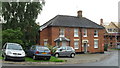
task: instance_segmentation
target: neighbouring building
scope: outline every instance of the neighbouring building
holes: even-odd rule
[[[119,30],[120,28],[118,27],[118,23],[114,22],[111,22],[107,25],[106,26],[104,22],[103,24],[103,19],[101,19],[101,25],[105,27],[106,31],[105,35],[104,36],[105,40],[104,38],[105,45],[108,45],[109,48],[115,48],[120,46],[120,35]]]
[[[99,25],[92,21],[82,16],[82,11],[78,11],[77,14],[79,15],[75,16],[62,15],[58,15],[53,18],[44,24],[40,27],[40,45],[44,45],[45,46],[49,44],[49,45],[54,46],[70,46],[74,48],[76,52],[81,52],[88,53],[86,52],[93,53],[100,52],[104,52],[104,34],[105,30],[103,26]]]

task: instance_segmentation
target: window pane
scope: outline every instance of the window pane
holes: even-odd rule
[[[94,40],[94,48],[98,48],[98,40]]]
[[[79,42],[78,41],[74,41],[74,47],[75,49],[79,49]]]
[[[74,37],[78,37],[78,29],[76,27],[74,30]]]
[[[98,36],[98,30],[94,30],[94,36]]]
[[[83,29],[83,36],[86,37],[87,35],[87,29]]]
[[[60,31],[60,36],[64,37],[64,30],[65,32],[64,28],[61,28]]]

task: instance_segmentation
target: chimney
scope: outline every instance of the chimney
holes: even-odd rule
[[[103,25],[103,19],[100,19],[100,25]]]
[[[80,18],[81,16],[82,18],[82,11],[80,10],[76,13],[79,15],[76,16]]]

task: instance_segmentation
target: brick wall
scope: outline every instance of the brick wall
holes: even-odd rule
[[[104,29],[98,29],[99,33],[98,32],[98,37],[94,37],[94,29],[87,29],[87,35],[89,36],[85,37],[84,37],[80,34],[82,34],[82,30],[83,29],[79,28],[79,37],[74,37],[74,28],[67,27],[63,27],[65,28],[65,37],[69,39],[70,39],[70,47],[71,45],[74,49],[74,39],[79,39],[79,49],[76,49],[76,52],[81,52],[85,49],[84,48],[82,45],[82,40],[88,39],[87,40],[89,41],[88,45],[89,43],[88,50],[90,53],[97,52],[103,52],[104,50],[103,46],[102,46],[104,43]],[[54,41],[55,39],[59,37],[59,31],[60,27],[48,27],[43,30],[42,31],[41,33],[40,31],[40,45],[44,45],[44,39],[48,39],[48,44],[49,44],[53,46],[57,45],[56,44]],[[99,43],[98,46],[99,44],[98,48],[95,49],[94,46],[94,39],[98,39],[99,40],[98,43]]]

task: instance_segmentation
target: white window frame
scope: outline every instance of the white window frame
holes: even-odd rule
[[[78,33],[79,29],[78,28],[74,28],[74,37],[79,37]]]
[[[87,37],[87,29],[83,29],[83,37]],[[84,36],[84,34],[85,34],[85,35]]]
[[[98,30],[94,30],[94,37],[98,37]],[[96,32],[96,36],[95,34]]]
[[[60,28],[60,35],[58,36],[62,37],[65,37],[65,29],[64,28]]]
[[[48,42],[46,41],[44,41],[44,46],[47,46]]]
[[[79,49],[79,41],[74,41],[74,49]]]
[[[98,48],[99,46],[99,40],[98,39],[94,39],[94,44],[94,48]],[[97,42],[96,44],[95,42],[96,40]]]

